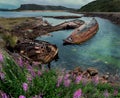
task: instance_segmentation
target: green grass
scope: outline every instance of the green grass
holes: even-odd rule
[[[27,65],[19,65],[6,53],[5,52],[1,54],[1,49],[0,51],[0,55],[4,56],[4,61],[0,62],[1,67],[0,68],[1,73],[4,73],[4,78],[0,79],[0,92],[5,93],[8,95],[9,95],[14,98],[18,98],[21,94],[22,95],[26,96],[26,98],[31,98],[34,96],[36,96],[36,98],[41,98],[37,96],[41,95],[42,97],[43,98],[73,98],[74,92],[79,89],[83,90],[82,91],[82,96],[79,98],[104,98],[106,97],[104,95],[105,91],[108,91],[109,95],[110,96],[105,98],[108,98],[120,98],[120,90],[119,86],[111,86],[110,84],[100,83],[96,85],[92,82],[87,82],[85,85],[82,81],[78,84],[75,83],[75,78],[74,78],[71,76],[66,79],[72,80],[69,86],[67,87],[66,88],[63,82],[66,74],[65,70],[64,72],[59,72],[54,69],[50,70],[44,69],[40,69],[37,67],[32,66],[25,64]],[[56,87],[57,82],[58,80],[58,76],[61,76],[59,75],[63,75],[64,78],[59,87]],[[24,91],[22,85],[23,83],[27,83],[28,84],[28,88],[27,91]],[[115,97],[114,94],[114,90],[118,90],[118,93]],[[32,77],[31,78],[31,80],[28,80],[28,76]],[[41,73],[40,75],[36,73],[38,73],[39,70]]]
[[[0,24],[3,28],[8,30],[12,30],[14,26],[15,27],[17,25],[21,24],[21,23],[29,21],[30,22],[34,21],[34,18],[30,17],[31,18],[26,17],[28,18],[24,17],[22,18],[0,18]],[[4,32],[3,31],[3,33],[4,33]]]

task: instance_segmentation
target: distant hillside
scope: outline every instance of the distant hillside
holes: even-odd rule
[[[15,10],[74,10],[74,9],[61,6],[55,6],[47,5],[43,5],[29,4],[24,4],[20,6],[21,7]]]
[[[94,1],[90,3],[89,3],[78,10],[78,11],[85,12],[120,12],[120,0],[96,0]]]

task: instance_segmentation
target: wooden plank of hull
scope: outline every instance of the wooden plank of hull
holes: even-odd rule
[[[54,50],[47,55],[46,56],[44,59],[44,62],[43,63],[45,64],[52,61],[57,54],[58,53],[58,49],[56,47],[52,46],[52,50]]]
[[[32,60],[30,61],[35,61],[45,64],[50,62],[54,59],[58,52],[58,48],[56,46],[44,41],[38,42],[30,41],[26,41],[28,42],[23,42],[16,45],[16,50],[18,50],[18,52],[22,50],[23,51],[25,52],[21,53],[19,53],[29,58],[30,59]]]
[[[78,33],[79,31],[80,33],[79,28],[74,31],[69,37],[64,40],[64,43],[67,44],[80,44],[86,41],[96,34],[98,30],[98,24],[96,21],[96,25],[95,25],[89,29],[84,32],[83,32],[79,34]]]
[[[58,48],[51,44],[48,45],[48,47],[52,50],[48,53],[46,54],[42,53],[38,54],[35,54],[39,56],[38,59],[39,60],[35,59],[38,61],[40,60],[43,64],[46,64],[50,62],[54,59],[58,52]],[[40,55],[45,54],[42,56]]]

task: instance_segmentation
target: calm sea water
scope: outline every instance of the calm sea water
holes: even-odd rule
[[[94,67],[98,69],[101,72],[106,73],[104,72],[109,72],[113,74],[118,73],[120,74],[120,26],[114,24],[108,20],[96,17],[97,20],[99,24],[99,30],[96,35],[86,42],[80,45],[71,45],[63,46],[63,39],[64,39],[69,35],[70,35],[73,30],[65,30],[53,32],[50,34],[53,36],[45,36],[39,37],[36,39],[44,40],[49,42],[53,44],[56,44],[59,49],[59,58],[57,62],[54,61],[51,63],[52,67],[65,68],[69,70],[70,69],[72,69],[78,66],[79,66],[84,69],[88,68],[89,67]],[[0,12],[0,16],[3,17],[29,17],[50,16],[69,15],[77,15],[79,14],[75,14],[66,12]],[[53,25],[55,25],[68,20],[55,19],[49,18],[43,18],[48,21]],[[83,20],[87,22],[91,20],[91,18],[84,17],[79,19]]]
[[[99,71],[104,73],[109,72],[113,74],[119,73],[120,75],[120,26],[114,24],[108,20],[96,17],[97,20],[99,24],[99,30],[95,36],[91,39],[84,43],[80,45],[71,45],[63,46],[63,39],[70,35],[73,30],[69,30],[57,31],[51,33],[52,36],[45,36],[39,37],[36,39],[44,40],[54,44],[56,44],[59,49],[59,60],[56,62],[52,62],[52,67],[57,67],[61,68],[72,69],[78,66],[81,66],[81,68],[85,69],[89,67],[94,67],[98,69]],[[66,21],[68,20],[65,20],[46,18],[51,24],[55,25],[62,22]],[[88,18],[82,17],[84,18],[78,18],[82,20],[83,20],[87,22],[91,20],[93,18]]]
[[[75,14],[67,12],[58,12],[54,11],[56,12],[48,11],[30,11],[16,12],[4,11],[6,12],[2,11],[0,11],[0,17],[7,17],[5,18],[14,17],[33,17],[46,16],[54,16],[67,15],[81,15],[79,14]]]

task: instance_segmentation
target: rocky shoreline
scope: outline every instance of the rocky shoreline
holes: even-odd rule
[[[77,28],[83,24],[84,24],[84,21],[80,20],[74,20],[61,23],[57,25],[53,26],[45,20],[42,19],[44,18],[38,17],[36,18],[11,18],[13,19],[7,18],[6,19],[4,18],[0,19],[1,21],[0,31],[0,35],[2,36],[0,39],[1,39],[0,43],[2,43],[6,45],[1,45],[11,52],[16,53],[17,53],[23,57],[24,58],[31,61],[30,63],[35,60],[37,60],[41,65],[41,62],[45,62],[42,64],[46,64],[50,65],[50,62],[53,58],[53,61],[55,56],[55,59],[58,51],[56,45],[52,45],[52,43],[50,43],[42,41],[39,42],[35,40],[38,36],[46,35],[50,35],[49,33],[54,31],[65,30],[73,29]],[[34,59],[31,59],[32,58]]]
[[[76,67],[76,68],[70,71],[69,70],[69,74],[75,76],[73,77],[82,76],[82,78],[87,80],[89,83],[89,81],[93,81],[94,78],[96,82],[103,83],[108,83],[112,85],[120,85],[119,80],[120,82],[120,79],[118,75],[113,75],[109,73],[108,72],[103,74],[99,72],[96,68],[91,67],[87,68],[89,69],[83,70],[79,67]]]
[[[80,14],[84,14],[85,17],[99,17],[103,18],[108,19],[114,23],[119,25],[120,23],[120,13],[112,12],[84,12]]]
[[[7,32],[11,33],[11,34],[16,36],[23,40],[24,39],[30,39],[34,40],[36,37],[47,34],[54,31],[69,29],[73,29],[77,28],[85,22],[81,20],[79,21],[74,21],[76,20],[65,22],[64,22],[60,24],[53,26],[45,20],[44,20],[40,17],[34,18],[34,17],[32,18],[22,18],[24,19],[18,18],[11,18],[13,19],[9,18],[8,19],[6,18],[1,18],[0,21],[3,21],[3,23],[0,24],[0,33],[4,33]],[[16,23],[20,21],[21,21],[20,23]],[[4,23],[5,20],[6,23]]]

